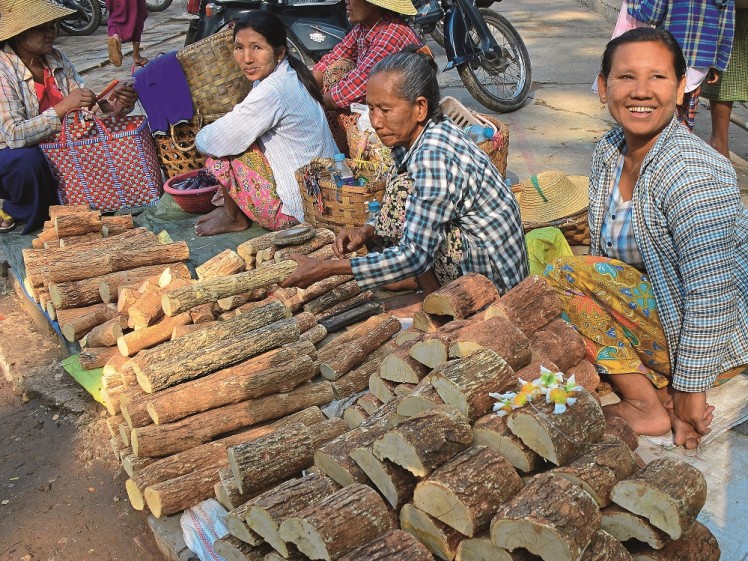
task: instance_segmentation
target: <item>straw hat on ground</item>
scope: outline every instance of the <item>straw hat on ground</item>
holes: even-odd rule
[[[523,223],[537,224],[548,223],[575,215],[586,210],[589,205],[589,178],[585,176],[569,176],[559,171],[548,171],[533,176],[528,180],[512,187],[519,203]]]
[[[0,0],[0,41],[4,41],[20,34],[25,31],[37,26],[74,14],[75,10],[69,9],[48,0]]]
[[[369,3],[400,14],[412,16],[417,14],[417,11],[411,0],[365,0]]]

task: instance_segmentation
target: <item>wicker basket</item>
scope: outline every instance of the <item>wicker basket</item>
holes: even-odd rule
[[[336,233],[343,228],[354,228],[364,225],[368,212],[367,202],[375,199],[381,202],[386,185],[388,167],[376,162],[346,160],[346,164],[351,168],[356,179],[363,176],[367,181],[366,186],[344,186],[338,189],[330,173],[333,166],[333,160],[320,158],[297,170],[296,177],[300,187],[306,220],[315,227],[329,228]]]
[[[233,59],[233,29],[226,29],[184,48],[176,55],[185,74],[192,98],[195,112],[202,115],[204,124],[210,123],[231,110],[238,103],[244,99],[251,89],[251,84],[245,77]]]
[[[545,227],[554,227],[559,228],[570,245],[589,245],[591,240],[590,235],[588,219],[588,211],[586,209],[574,215],[561,219],[545,223],[535,223],[523,222],[523,227],[526,232],[535,229]]]
[[[155,135],[154,139],[157,149],[160,162],[168,178],[183,174],[190,171],[203,168],[206,158],[195,148],[195,138],[201,127],[201,120],[198,114],[198,119],[186,123],[182,123],[172,126],[168,135]]]

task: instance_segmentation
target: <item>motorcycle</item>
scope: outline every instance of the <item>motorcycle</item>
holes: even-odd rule
[[[59,28],[70,35],[83,36],[93,33],[98,27],[102,20],[102,9],[99,0],[54,0],[59,4],[67,8],[75,10],[77,12],[59,21]]]
[[[164,11],[171,5],[173,0],[146,0],[146,7],[149,12],[160,12]]]
[[[531,84],[531,69],[529,55],[520,35],[507,19],[486,7],[478,7],[470,0],[416,0],[417,15],[413,17],[412,24],[422,35],[435,33],[439,24],[443,27],[443,39],[448,60],[444,71],[456,68],[469,93],[482,105],[496,112],[506,112],[518,109],[526,101]],[[289,52],[310,67],[338,43],[350,29],[343,0],[254,0],[204,0],[199,4],[198,17],[190,22],[186,41],[187,45],[217,32],[249,11],[260,9],[268,10],[278,15],[286,27]],[[484,6],[492,4],[493,0],[477,0]]]

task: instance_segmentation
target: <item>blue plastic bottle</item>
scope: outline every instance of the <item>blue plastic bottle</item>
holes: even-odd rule
[[[487,140],[491,139],[494,133],[494,129],[490,127],[477,124],[468,125],[465,129],[465,131],[471,139],[477,144],[481,143]]]
[[[345,155],[341,153],[334,155],[334,161],[336,170],[335,181],[339,189],[342,185],[355,186],[355,179],[352,171],[345,162]]]
[[[367,218],[365,224],[375,226],[379,216],[381,210],[381,206],[378,200],[368,201],[368,213]]]

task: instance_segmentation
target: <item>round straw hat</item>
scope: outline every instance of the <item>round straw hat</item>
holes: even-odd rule
[[[74,14],[75,10],[69,9],[48,0],[0,0],[0,42],[16,36],[25,31],[34,27]]]
[[[527,223],[547,223],[575,215],[587,209],[589,205],[589,178],[585,176],[569,176],[559,171],[548,171],[533,176],[527,181],[513,187],[520,207],[522,222]]]
[[[369,3],[404,15],[417,15],[417,10],[411,0],[365,0]]]

